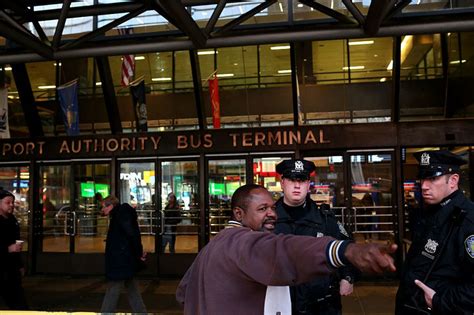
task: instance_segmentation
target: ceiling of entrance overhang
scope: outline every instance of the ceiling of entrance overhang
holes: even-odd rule
[[[474,1],[428,0],[271,0],[140,0],[132,1],[96,0],[2,0],[0,6],[0,43],[3,47],[0,52],[0,63],[6,63],[70,58],[86,56],[113,55],[135,52],[167,51],[185,49],[197,49],[217,47],[336,38],[349,38],[457,31],[474,30]]]

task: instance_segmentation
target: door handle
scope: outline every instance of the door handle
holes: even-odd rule
[[[165,226],[164,228],[165,220],[165,212],[164,210],[160,210],[161,216],[161,225],[160,234],[161,236],[164,234]]]

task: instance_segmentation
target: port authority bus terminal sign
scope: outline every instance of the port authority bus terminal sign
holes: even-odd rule
[[[348,138],[341,132],[341,128],[337,126],[326,126],[322,127],[276,128],[252,129],[228,129],[201,131],[160,132],[139,134],[105,135],[24,139],[12,139],[0,141],[0,161],[10,161],[30,159],[86,158],[120,156],[159,156],[210,153],[254,152],[265,151],[306,149],[326,149],[338,147],[347,147]],[[356,136],[358,132],[348,131],[352,136]],[[380,129],[386,133],[387,127]]]

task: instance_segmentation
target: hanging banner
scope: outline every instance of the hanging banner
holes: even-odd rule
[[[0,138],[2,139],[6,139],[10,138],[9,126],[8,121],[8,89],[6,88],[0,88]]]
[[[79,124],[78,101],[77,93],[78,91],[78,80],[76,79],[61,86],[57,88],[59,100],[66,132],[68,136],[72,136],[79,135]]]
[[[216,130],[220,128],[220,106],[219,91],[217,75],[214,75],[214,78],[208,80],[211,105],[212,110],[213,122],[213,126]]]
[[[128,54],[130,55],[123,55],[122,57],[121,74],[121,85],[125,87],[129,86],[130,83],[133,79],[134,74],[135,70],[135,59],[133,54]],[[133,29],[131,28],[121,28],[117,30],[120,35],[127,35],[127,36],[133,33]]]
[[[147,112],[146,101],[145,84],[143,78],[130,83],[130,93],[132,97],[136,120],[136,128],[137,132],[147,132]]]
[[[297,99],[298,117],[298,121],[299,125],[303,125],[304,123],[304,114],[302,110],[302,108],[300,92],[298,76],[296,73],[296,79],[297,95]]]

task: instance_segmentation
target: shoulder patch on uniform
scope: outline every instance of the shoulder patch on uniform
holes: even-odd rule
[[[341,233],[342,234],[346,236],[347,237],[349,237],[349,235],[347,231],[345,229],[341,222],[338,221],[337,223],[340,231]]]
[[[471,235],[467,237],[465,241],[465,245],[466,251],[471,258],[474,258],[474,235]]]

